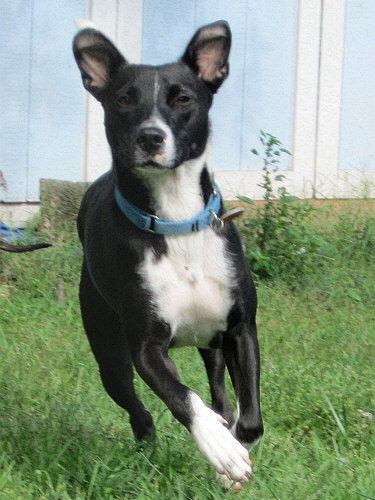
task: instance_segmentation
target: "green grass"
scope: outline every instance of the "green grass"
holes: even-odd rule
[[[158,440],[141,448],[134,443],[126,415],[107,396],[99,380],[97,367],[90,352],[81,324],[77,299],[77,287],[81,257],[75,240],[25,256],[0,254],[0,499],[207,499],[232,497],[234,492],[224,493],[216,482],[213,469],[200,454],[186,430],[173,419],[163,404],[141,381],[137,380],[138,391],[156,421]],[[266,435],[252,454],[256,478],[235,498],[274,499],[347,499],[375,498],[374,436],[371,415],[362,412],[373,412],[374,306],[375,288],[374,267],[370,260],[359,254],[339,258],[339,252],[305,280],[298,280],[293,290],[281,280],[258,282],[259,308],[258,320],[262,359],[262,402]],[[194,349],[183,349],[171,352],[184,380],[209,403],[208,386],[201,360]]]

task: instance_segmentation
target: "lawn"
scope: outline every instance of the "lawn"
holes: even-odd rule
[[[133,440],[126,414],[110,400],[103,389],[81,325],[77,297],[81,252],[75,238],[59,239],[52,248],[24,255],[0,254],[0,499],[216,499],[229,497],[262,499],[375,499],[374,408],[374,311],[375,285],[374,264],[370,257],[358,251],[344,257],[338,248],[305,278],[258,280],[259,311],[258,320],[262,360],[262,403],[265,425],[265,437],[252,453],[256,478],[239,493],[224,493],[216,482],[213,469],[199,453],[188,432],[172,418],[161,401],[138,379],[138,392],[155,419],[158,435],[157,442],[138,447]],[[209,403],[208,386],[202,363],[195,349],[171,351],[184,381]],[[340,245],[356,244],[353,234],[340,234]]]

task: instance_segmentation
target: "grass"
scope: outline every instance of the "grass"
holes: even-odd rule
[[[127,417],[104,392],[81,325],[77,300],[77,287],[81,257],[78,243],[72,239],[46,250],[24,255],[0,255],[0,499],[217,499],[232,497],[234,492],[224,493],[216,483],[213,469],[200,454],[186,430],[173,419],[163,404],[141,381],[137,380],[138,392],[156,420],[158,442],[139,447],[133,441]],[[264,438],[252,454],[255,467],[255,479],[235,498],[274,499],[375,499],[374,437],[371,414],[373,410],[374,308],[375,284],[373,264],[366,254],[337,252],[305,280],[297,278],[294,288],[281,279],[258,282],[259,308],[258,320],[262,359],[262,403],[266,430]],[[208,386],[201,361],[195,349],[171,351],[185,382],[209,402]],[[350,240],[349,235],[340,234],[341,245]]]

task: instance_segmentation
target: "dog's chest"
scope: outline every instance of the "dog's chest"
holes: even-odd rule
[[[173,343],[176,347],[190,345],[194,345],[206,348],[216,332],[226,330],[227,317],[232,304],[231,290],[233,286],[233,275],[229,260],[225,254],[225,247],[223,239],[215,234],[213,230],[208,229],[198,233],[178,236],[166,237],[168,252],[157,260],[151,250],[145,251],[145,258],[141,271],[145,286],[151,294],[152,305],[158,318],[168,323],[171,328]]]
[[[158,318],[171,326],[172,346],[191,346],[207,347],[217,331],[226,331],[228,313],[233,303],[231,291],[234,287],[234,271],[230,260],[226,254],[225,240],[208,226],[200,232],[165,237],[167,252],[157,259],[152,249],[147,249],[144,254],[144,260],[139,269],[145,287],[150,293],[153,311]],[[156,215],[162,218],[176,221],[189,219],[199,213],[204,208],[200,179],[206,156],[206,151],[200,158],[186,162],[177,169],[170,173],[160,182],[152,185],[156,208]]]

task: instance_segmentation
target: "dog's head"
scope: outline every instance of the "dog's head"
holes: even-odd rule
[[[160,66],[130,65],[119,51],[101,32],[94,29],[84,29],[77,34],[73,43],[74,56],[81,72],[84,87],[104,106],[106,132],[115,162],[124,168],[159,169],[174,169],[185,161],[200,156],[205,149],[209,132],[208,112],[212,102],[212,97],[228,74],[229,69],[228,58],[231,42],[231,33],[228,25],[224,20],[203,27],[196,32],[188,45],[182,58],[176,63]]]

